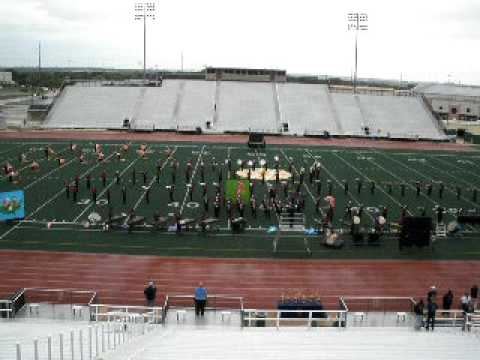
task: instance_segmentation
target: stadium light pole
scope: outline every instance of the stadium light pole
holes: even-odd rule
[[[368,16],[366,13],[355,13],[348,13],[348,30],[355,30],[355,66],[353,82],[353,94],[356,94],[357,80],[357,74],[358,52],[358,31],[364,31],[368,30],[368,24],[367,26]]]
[[[144,84],[146,81],[146,24],[147,18],[152,19],[150,20],[155,20],[155,3],[151,2],[139,2],[135,4],[135,20],[143,20],[144,30],[144,59],[143,63],[144,67],[143,72],[143,78]]]

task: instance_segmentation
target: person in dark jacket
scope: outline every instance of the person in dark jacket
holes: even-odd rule
[[[436,302],[437,290],[435,286],[432,286],[427,294],[427,300],[429,301]]]
[[[478,287],[477,285],[473,285],[471,289],[471,295],[470,293],[472,303],[474,307],[475,311],[477,308],[478,302]]]
[[[148,284],[148,285],[144,290],[144,294],[147,302],[147,306],[153,307],[154,305],[155,307],[156,294],[157,290],[154,282],[152,281],[151,280]]]
[[[448,310],[450,310],[453,303],[454,295],[453,297],[453,293],[450,289],[443,297],[443,309]]]
[[[423,326],[424,304],[423,300],[419,300],[419,302],[415,304],[414,309],[414,311],[416,319],[415,324],[415,328],[416,330],[420,330]]]
[[[434,300],[429,300],[427,306],[427,315],[426,330],[429,331],[430,326],[431,328],[432,332],[434,330],[435,318],[437,307],[437,305]]]

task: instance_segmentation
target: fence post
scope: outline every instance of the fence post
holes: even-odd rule
[[[52,337],[53,336],[49,335],[47,341],[48,339],[47,348],[47,359],[50,360],[51,360],[52,350]]]
[[[98,331],[98,325],[99,324],[95,325],[95,353],[97,358],[99,354],[99,349],[98,351],[99,346]]]
[[[20,360],[22,359],[21,352],[21,346],[19,342],[17,342],[16,345],[16,360]]]
[[[59,353],[60,360],[63,360],[64,358],[64,337],[63,333],[60,333],[59,338]]]
[[[35,360],[39,360],[38,345],[38,338],[35,338],[34,341],[34,358]]]
[[[104,353],[105,351],[105,331],[104,324],[102,324],[101,327],[101,347],[102,345],[101,349],[101,353]]]
[[[310,328],[312,325],[312,311],[309,311],[308,327]]]
[[[74,331],[71,331],[70,334],[70,339],[71,355],[71,360],[74,360]]]
[[[117,348],[116,347],[116,340],[117,342],[116,333],[116,327],[114,323],[113,330],[113,349]]]
[[[107,324],[107,350],[110,350],[111,346],[111,324],[109,321]]]
[[[89,342],[89,360],[92,360],[92,326],[88,326]]]
[[[81,330],[79,330],[79,340],[80,360],[82,360],[84,359],[83,354],[83,331]]]

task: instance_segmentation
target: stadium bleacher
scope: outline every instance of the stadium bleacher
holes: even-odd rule
[[[260,132],[269,134],[322,135],[326,132],[335,136],[385,137],[412,139],[446,140],[446,136],[442,131],[420,97],[408,97],[381,95],[353,94],[332,92],[324,85],[288,83],[261,83],[234,81],[166,80],[161,87],[81,86],[67,86],[59,96],[44,123],[44,128],[93,128],[122,129],[124,119],[130,119],[132,130],[167,130],[194,131],[199,129],[208,133],[243,132]]]

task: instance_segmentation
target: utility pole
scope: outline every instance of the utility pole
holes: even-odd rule
[[[358,34],[359,30],[363,31],[364,30],[368,30],[368,25],[366,24],[368,20],[368,15],[365,13],[355,13],[348,13],[348,30],[355,30],[355,67],[353,81],[353,94],[356,94],[356,90],[358,78],[357,75],[358,51]]]
[[[39,40],[38,49],[38,68],[37,85],[37,96],[38,96],[40,92],[41,82],[41,43]]]
[[[140,2],[135,4],[135,20],[143,20],[144,30],[144,48],[143,71],[143,76],[144,84],[146,81],[146,48],[147,28],[146,26],[147,18],[150,18],[151,20],[155,20],[155,3],[151,2]]]

